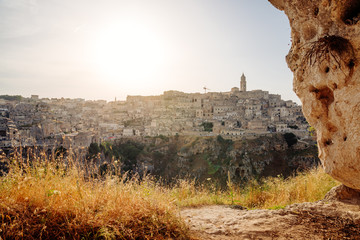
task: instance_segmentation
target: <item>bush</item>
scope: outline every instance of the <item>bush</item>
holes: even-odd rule
[[[2,99],[10,101],[21,101],[23,97],[20,95],[0,95],[0,99]]]
[[[213,123],[211,122],[204,122],[199,126],[202,126],[204,131],[208,132],[212,132],[213,130]]]
[[[137,165],[137,158],[139,154],[143,151],[144,147],[141,143],[139,143],[132,141],[127,141],[126,143],[114,144],[113,144],[109,142],[103,142],[98,149],[95,144],[90,145],[89,150],[89,154],[92,158],[93,157],[95,156],[90,154],[92,153],[96,153],[99,149],[99,152],[103,152],[106,157],[111,160],[112,158],[123,161],[122,162],[122,169],[120,170],[127,171],[132,171],[136,169]]]
[[[91,143],[88,149],[88,152],[90,156],[94,156],[98,154],[99,152],[100,154],[100,148],[98,144],[96,143]]]
[[[283,135],[285,140],[287,143],[288,147],[290,147],[297,143],[298,141],[298,140],[295,134],[291,133],[286,133]]]

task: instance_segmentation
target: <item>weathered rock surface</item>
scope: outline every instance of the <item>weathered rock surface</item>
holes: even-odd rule
[[[308,121],[317,131],[319,152],[319,156],[327,173],[351,188],[360,189],[360,68],[358,67],[360,58],[360,0],[268,0],[277,8],[284,11],[289,19],[291,27],[292,44],[291,49],[286,59],[289,67],[294,73],[294,90],[303,103],[303,112]]]
[[[332,201],[347,201],[354,204],[360,205],[360,191],[355,189],[349,188],[344,185],[340,185],[338,186],[333,188],[326,194],[325,199],[325,200]]]
[[[253,239],[306,239],[360,239],[360,232],[359,225],[360,221],[359,204],[354,204],[350,199],[341,201],[334,199],[324,200],[313,203],[304,203],[291,205],[282,210],[240,210],[232,208],[228,206],[207,206],[196,208],[187,208],[181,210],[181,216],[188,224],[190,228],[199,239],[228,240]]]

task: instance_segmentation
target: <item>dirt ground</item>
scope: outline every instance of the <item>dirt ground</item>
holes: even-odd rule
[[[325,199],[314,203],[307,203],[295,204],[279,210],[243,210],[239,207],[225,206],[205,206],[197,208],[189,208],[181,210],[181,216],[188,224],[192,232],[198,237],[205,240],[210,239],[228,240],[233,239],[304,239],[360,239],[360,199],[352,200]]]

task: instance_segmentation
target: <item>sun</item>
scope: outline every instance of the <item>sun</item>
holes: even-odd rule
[[[122,23],[114,24],[102,29],[96,38],[94,49],[94,58],[96,67],[99,72],[106,77],[119,81],[130,81],[134,84],[143,84],[154,74],[159,71],[164,61],[164,47],[159,38],[151,29],[140,23],[127,21]]]

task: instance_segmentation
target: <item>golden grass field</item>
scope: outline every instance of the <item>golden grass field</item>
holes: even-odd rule
[[[240,205],[252,209],[256,208],[275,209],[282,208],[289,204],[320,200],[334,186],[340,184],[329,176],[319,167],[286,179],[280,176],[259,181],[254,180],[243,186],[237,186],[229,180],[226,189],[218,189],[210,178],[205,184],[197,184],[195,180],[179,180],[171,187],[163,185],[149,176],[136,176],[130,178],[126,175],[114,174],[95,178],[72,160],[68,158],[66,166],[63,159],[49,159],[45,154],[32,158],[29,164],[24,162],[18,157],[11,158],[10,171],[6,176],[0,178],[0,239],[192,239],[189,229],[179,214],[179,210],[184,207],[194,207],[203,205],[222,204]]]

